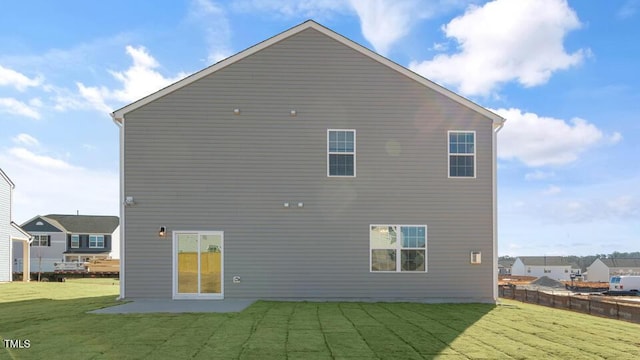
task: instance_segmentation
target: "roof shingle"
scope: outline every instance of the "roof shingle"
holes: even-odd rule
[[[600,258],[601,261],[610,268],[640,268],[640,258]]]
[[[68,232],[75,233],[84,233],[111,234],[119,226],[119,218],[116,216],[88,215],[71,215],[51,214],[42,217],[48,220],[52,220],[63,226]]]
[[[565,257],[557,256],[529,256],[527,257],[517,257],[522,261],[524,265],[535,266],[570,266],[575,265]]]

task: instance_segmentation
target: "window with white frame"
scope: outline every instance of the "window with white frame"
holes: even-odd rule
[[[103,248],[104,246],[104,235],[90,235],[89,238],[89,248]]]
[[[355,130],[329,129],[327,135],[327,170],[328,176],[334,177],[355,177],[356,153],[356,149]]]
[[[80,246],[80,239],[79,235],[71,235],[71,248],[79,248]]]
[[[50,235],[33,235],[31,246],[50,246]]]
[[[475,177],[475,131],[448,131],[449,155],[449,177]]]
[[[426,259],[427,225],[370,225],[370,270],[373,272],[427,272]]]

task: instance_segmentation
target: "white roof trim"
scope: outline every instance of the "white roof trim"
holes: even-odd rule
[[[36,215],[36,216],[22,223],[20,226],[24,226],[38,218],[39,218],[44,221],[45,221],[50,225],[56,228],[62,232],[63,232],[67,233],[68,231],[57,221],[53,219],[47,218],[46,216]]]
[[[12,221],[11,225],[15,231],[19,232],[21,234],[25,236],[23,237],[12,235],[11,238],[17,240],[23,240],[31,242],[32,237],[29,233],[22,229],[19,225]]]
[[[139,100],[114,111],[111,115],[116,123],[122,123],[125,115],[158,99],[211,74],[285,39],[310,28],[314,29],[339,42],[418,82],[426,87],[439,93],[479,113],[492,120],[497,125],[502,124],[505,119],[481,106],[433,82],[345,37],[311,20],[307,21],[268,39],[189,76]]]
[[[10,185],[11,189],[14,189],[15,187],[15,185],[4,171],[0,168],[0,177],[6,180],[6,182]]]

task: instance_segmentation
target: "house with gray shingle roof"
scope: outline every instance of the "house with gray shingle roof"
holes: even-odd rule
[[[496,138],[505,119],[315,22],[307,21],[111,113],[121,135],[121,217],[122,221],[121,298],[196,299],[399,299],[432,302],[497,302]]]
[[[65,262],[84,262],[95,259],[119,259],[119,218],[116,216],[51,214],[43,216],[38,215],[24,223],[22,227],[33,235],[30,252],[31,263],[30,272],[46,272],[53,271],[56,263]],[[22,256],[20,249],[15,249],[13,254],[16,268],[22,271],[22,264],[19,260]]]
[[[591,265],[587,267],[588,281],[599,282],[609,282],[612,276],[621,275],[640,275],[640,258],[597,258]]]
[[[512,275],[541,277],[546,276],[553,279],[560,280],[570,280],[572,272],[579,272],[579,268],[565,257],[557,256],[526,256],[524,257],[517,257],[512,267],[511,272]]]
[[[516,259],[512,258],[508,258],[506,259],[499,259],[498,263],[499,275],[511,275],[512,267]]]

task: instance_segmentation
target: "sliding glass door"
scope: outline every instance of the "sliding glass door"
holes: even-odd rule
[[[200,298],[223,299],[223,232],[199,231],[176,231],[173,235],[174,269],[173,284],[173,297],[177,299],[192,299]]]

